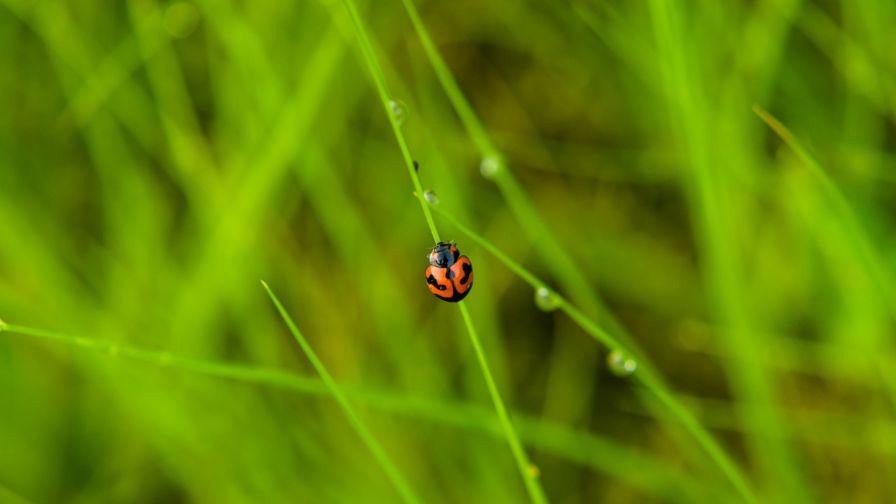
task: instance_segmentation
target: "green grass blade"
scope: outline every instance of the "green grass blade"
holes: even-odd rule
[[[424,191],[415,168],[413,159],[406,141],[390,104],[391,97],[388,91],[385,79],[354,2],[350,0],[344,0],[343,3],[348,11],[365,61],[370,71],[379,97],[388,118],[415,190],[415,195],[420,205],[430,231],[435,242],[440,242],[441,240],[428,206],[424,198]]]
[[[645,355],[621,343],[558,293],[550,291],[559,309],[565,313],[581,328],[599,342],[612,349],[617,349],[635,357],[640,368],[634,375],[680,422],[746,500],[753,502],[755,498],[748,482],[740,469],[731,459],[715,439],[700,423],[697,419],[674,395],[652,367]],[[474,241],[487,250],[518,276],[535,288],[546,287],[547,284],[480,235],[461,223],[449,213],[435,206],[434,211],[447,220]]]
[[[482,158],[480,169],[485,177],[493,181],[511,213],[547,269],[565,291],[590,315],[595,317],[619,340],[634,348],[636,344],[590,284],[572,255],[565,250],[541,215],[534,202],[510,168],[507,155],[499,149],[463,92],[432,40],[412,0],[401,0],[426,55],[444,92]],[[585,421],[590,407],[584,404],[571,406],[559,399],[571,388],[578,388],[583,395],[593,395],[600,363],[597,349],[578,348],[568,339],[559,339],[553,345],[548,363],[549,375],[544,405],[546,414],[559,417],[573,423]],[[491,163],[494,168],[490,174],[484,171],[485,163]]]
[[[839,187],[815,158],[786,126],[758,104],[754,104],[753,110],[768,127],[788,145],[819,183],[841,223],[844,234],[857,260],[862,266],[872,285],[872,292],[876,289],[879,302],[885,311],[896,318],[896,291],[891,270],[885,265],[885,261],[852,205]],[[870,368],[874,371],[877,380],[884,384],[888,399],[891,405],[896,405],[896,383],[890,370],[890,362],[877,352],[881,342],[881,336],[875,336],[874,340],[862,344],[872,356]],[[876,304],[872,302],[865,305]]]
[[[616,329],[617,324],[611,313],[606,309],[587,283],[570,255],[560,246],[524,189],[513,175],[507,163],[505,155],[497,147],[481,121],[476,114],[432,40],[412,0],[402,0],[403,5],[443,90],[483,159],[488,159],[495,163],[495,173],[491,177],[496,184],[514,216],[529,237],[548,268],[556,275],[573,296],[591,312],[597,313]],[[626,339],[629,344],[633,344],[621,330],[617,337]]]
[[[129,345],[125,345],[97,339],[59,333],[36,328],[10,324],[0,325],[0,332],[5,331],[11,334],[18,334],[52,341],[110,356],[122,357],[147,364],[163,367],[172,367],[203,375],[246,383],[284,387],[305,392],[323,391],[317,385],[308,379],[272,369],[245,366],[180,356],[168,352],[149,350]]]
[[[357,414],[314,351],[299,330],[279,300],[266,283],[262,281],[263,286],[288,328],[334,398],[342,409],[353,428],[378,462],[405,502],[416,503],[420,502],[409,485],[378,442]]]
[[[759,105],[754,105],[753,110],[794,152],[816,178],[841,218],[852,243],[870,278],[880,291],[881,298],[892,314],[896,317],[896,294],[891,273],[875,248],[873,242],[847,198],[821,165],[809,152],[786,126]]]
[[[720,146],[720,136],[713,131],[720,114],[712,110],[716,83],[705,78],[692,53],[694,44],[688,35],[690,18],[683,6],[661,1],[650,1],[647,11],[656,47],[656,66],[662,79],[658,80],[657,90],[666,102],[668,127],[673,139],[681,144],[686,171],[681,183],[688,205],[689,217],[694,225],[693,238],[699,252],[702,277],[711,311],[724,325],[722,342],[742,358],[726,369],[732,392],[737,399],[754,406],[743,410],[745,420],[766,434],[746,437],[750,455],[755,462],[766,494],[790,502],[813,502],[813,498],[798,455],[785,438],[786,420],[778,408],[774,377],[766,372],[759,357],[766,343],[754,327],[756,323],[751,304],[743,292],[745,277],[743,253],[737,246],[737,216],[741,200],[732,188],[736,186],[735,177],[723,162],[731,153]]]
[[[520,442],[494,380],[480,341],[468,311],[464,302],[459,302],[458,305],[468,331],[471,343],[473,347],[490,395],[503,430],[509,443],[519,470],[524,480],[527,491],[534,502],[539,503],[547,502],[546,498],[535,474],[533,468]]]
[[[428,204],[425,199],[423,189],[406,141],[390,105],[390,97],[383,74],[356,7],[352,0],[344,0],[344,4],[350,15],[354,29],[379,96],[390,123],[415,189],[415,194],[423,212],[433,238],[437,242],[441,241]],[[479,364],[488,387],[490,395],[500,418],[509,444],[518,468],[530,498],[533,502],[540,503],[546,502],[546,498],[538,480],[533,477],[528,459],[519,443],[517,435],[508,417],[503,403],[494,381],[472,321],[463,303],[458,303],[459,307],[472,342],[479,358]]]
[[[701,494],[701,485],[686,474],[677,474],[675,469],[662,461],[600,437],[519,413],[512,413],[520,427],[520,438],[530,445],[552,455],[569,460],[611,475],[652,495],[671,498],[683,494],[695,496]],[[274,369],[184,357],[170,353],[17,325],[7,325],[0,319],[0,331],[54,342],[87,350],[101,356],[127,359],[156,367],[176,369],[196,374],[243,384],[270,387],[313,396],[332,396],[327,386],[320,380]],[[378,410],[468,430],[472,429],[499,438],[505,438],[504,426],[491,410],[473,404],[444,400],[395,394],[388,391],[353,387],[339,387],[353,400]]]

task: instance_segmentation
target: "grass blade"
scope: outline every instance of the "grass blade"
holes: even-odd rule
[[[441,241],[428,204],[424,198],[424,192],[406,141],[390,105],[390,98],[382,71],[369,40],[353,0],[344,0],[343,2],[350,15],[358,41],[375,84],[376,89],[392,128],[414,186],[416,195],[433,238],[437,242]],[[531,500],[536,503],[543,503],[547,500],[539,482],[533,475],[530,462],[521,446],[516,432],[506,412],[506,408],[495,384],[478,336],[464,303],[460,301],[458,305],[472,343],[477,354],[479,364],[491,398],[498,414],[517,466]]]
[[[520,423],[520,438],[530,445],[553,455],[611,475],[636,487],[651,495],[669,497],[681,494],[700,495],[702,485],[685,474],[676,474],[676,469],[660,460],[587,432],[580,432],[558,424],[517,413],[512,416]],[[269,368],[191,358],[159,351],[17,325],[8,325],[0,321],[0,331],[55,342],[71,347],[84,349],[102,356],[128,359],[153,366],[176,369],[204,376],[227,380],[246,385],[264,386],[316,397],[330,396],[328,388],[320,380]],[[354,387],[340,387],[343,393],[355,401],[381,411],[467,430],[472,430],[499,438],[505,437],[504,428],[491,410],[469,403],[396,394],[389,391]],[[639,474],[633,474],[633,468],[640,468]]]
[[[527,490],[533,502],[542,503],[547,501],[542,489],[533,470],[534,466],[530,463],[511,422],[507,411],[491,373],[485,354],[468,311],[464,303],[460,301],[458,305],[466,326],[473,347],[501,426],[506,436]]]
[[[279,300],[266,283],[262,281],[263,286],[288,328],[330,392],[342,409],[353,428],[378,462],[405,502],[410,503],[419,503],[419,500],[384,450],[356,413],[310,345],[301,333]]]
[[[873,245],[873,241],[859,219],[853,207],[840,189],[818,162],[786,126],[759,105],[754,105],[753,110],[791,149],[817,179],[843,221],[844,227],[856,249],[857,255],[868,272],[870,278],[878,288],[882,299],[892,314],[896,315],[896,297],[891,274],[880,255]]]
[[[612,349],[618,349],[634,357],[638,362],[639,369],[634,375],[681,423],[746,500],[755,501],[750,485],[740,469],[731,459],[715,439],[702,425],[697,419],[673,394],[642,353],[621,343],[558,293],[551,291],[559,309],[572,319],[578,326],[597,341]],[[546,286],[547,284],[480,235],[458,221],[449,213],[435,206],[435,211],[450,222],[462,232],[491,253],[517,275],[536,289]]]

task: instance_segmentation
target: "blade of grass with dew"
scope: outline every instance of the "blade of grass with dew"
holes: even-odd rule
[[[787,411],[788,417],[795,420],[786,435],[807,445],[814,445],[815,449],[848,448],[864,453],[891,456],[896,452],[896,445],[891,438],[883,443],[873,435],[875,431],[888,430],[893,427],[893,421],[882,416],[871,417],[850,412],[807,410],[792,409]],[[742,414],[737,411],[744,406],[726,401],[701,397],[686,397],[687,403],[695,405],[700,412],[701,423],[721,431],[732,432],[741,435],[755,435],[764,433],[750,432],[753,427],[742,422]],[[645,408],[633,404],[620,406],[623,411],[645,417],[657,417],[654,413]],[[857,436],[856,432],[872,434],[868,436]]]
[[[432,236],[437,243],[441,240],[431,214],[429,206],[424,198],[423,189],[415,169],[409,149],[390,105],[390,96],[377,58],[370,43],[356,6],[352,0],[344,0],[343,3],[350,15],[355,32],[365,60],[369,69],[382,105],[390,123],[415,189],[415,195],[420,205]],[[508,416],[503,401],[492,379],[487,361],[483,355],[477,360],[488,386],[489,392],[504,429],[521,477],[531,500],[536,503],[542,503],[547,501],[540,483],[531,470],[531,465],[525,452],[520,447],[518,437]],[[471,341],[479,356],[481,352],[481,345],[463,301],[457,304],[466,324]]]
[[[632,347],[638,346],[588,283],[573,259],[562,247],[542,218],[532,201],[509,168],[506,157],[497,147],[465,96],[432,40],[412,0],[401,1],[441,86],[482,158],[481,172],[495,183],[523,232],[527,234],[536,251],[549,271],[557,278],[561,285],[583,308],[589,315],[594,316],[618,338]],[[550,387],[546,394],[545,406],[554,410],[566,401],[555,400],[573,386],[586,392],[594,386],[599,365],[595,365],[597,355],[576,347],[572,340],[560,339],[552,350]],[[581,408],[567,408],[562,414],[570,421],[582,421],[584,412]]]
[[[94,120],[83,128],[91,158],[103,175],[103,192],[113,203],[106,205],[123,211],[103,213],[108,220],[107,243],[112,266],[122,260],[146,269],[158,281],[163,279],[155,276],[171,270],[171,264],[160,264],[153,268],[153,262],[164,256],[155,245],[157,236],[146,236],[139,233],[158,229],[158,220],[164,219],[164,212],[159,213],[156,205],[164,197],[146,189],[142,172],[123,170],[121,166],[143,168],[122,139],[114,120],[105,113],[99,113]],[[124,398],[133,396],[133,390],[143,390],[142,400],[130,402],[121,399],[117,404],[140,418],[154,418],[143,425],[144,431],[163,453],[171,448],[161,438],[178,438],[187,443],[196,437],[189,424],[177,422],[177,415],[168,412],[178,411],[187,416],[182,397],[163,393],[153,378],[134,380],[115,380],[113,375],[105,374],[107,386],[113,395]],[[101,332],[121,324],[128,325],[139,318],[149,319],[153,318],[146,306],[136,306],[141,285],[134,286],[134,271],[113,267],[107,289],[108,299],[98,317]],[[189,475],[189,464],[181,458],[168,458],[171,478],[186,488],[191,487],[215,500],[213,496],[235,491],[236,487],[245,484],[249,477],[215,488],[203,480],[192,482]],[[276,475],[285,473],[285,467],[279,467],[251,479],[285,478]],[[255,450],[249,450],[231,458],[233,464],[244,464]],[[65,68],[60,68],[64,90],[72,89]],[[153,121],[152,112],[134,109],[134,115]],[[88,373],[101,376],[106,371],[102,366]],[[266,434],[257,436],[258,450],[263,445]],[[193,299],[206,300],[213,298],[202,292]],[[73,35],[65,44],[77,45],[78,37]],[[56,23],[52,26],[62,32],[67,23]],[[207,330],[197,329],[193,336],[208,334]],[[117,351],[117,346],[110,346],[109,352]],[[193,203],[204,205],[206,198]],[[118,332],[110,332],[110,336],[119,337]],[[63,53],[55,50],[53,56]],[[158,304],[149,309],[158,309]]]
[[[297,166],[294,172],[304,189],[308,200],[324,230],[336,246],[338,255],[347,269],[357,263],[357,243],[376,243],[378,238],[371,233],[365,214],[346,191],[340,178],[330,169],[328,161],[317,147],[309,146],[305,154],[305,162],[301,169]],[[373,324],[370,329],[373,334],[393,334],[397,344],[384,344],[389,361],[398,374],[396,386],[408,387],[423,382],[424,390],[438,390],[444,386],[444,367],[427,345],[415,346],[408,342],[417,331],[411,321],[396,314],[392,309],[377,309],[379,299],[366,297],[363,301],[370,306],[373,314]],[[413,300],[392,281],[398,273],[392,265],[384,265],[369,272],[369,279],[373,284],[381,286],[381,295],[389,300],[392,305],[404,306]],[[407,366],[408,362],[415,362],[414,366]]]
[[[416,128],[418,144],[416,148],[424,152],[425,162],[421,172],[430,174],[430,184],[437,177],[439,193],[452,194],[452,199],[462,200],[476,197],[469,192],[469,187],[463,180],[459,180],[443,169],[448,163],[444,158],[445,153],[446,131],[428,128]],[[416,80],[397,71],[388,59],[378,61],[384,74],[389,77],[390,91],[404,97],[415,112],[414,117],[425,118],[440,116],[420,102],[421,96],[434,91],[420,82],[413,92],[404,86],[404,80]],[[481,334],[501,334],[501,325],[498,321],[497,312],[498,299],[494,297],[478,296],[474,305],[468,305],[471,315],[476,321],[477,332]],[[491,486],[495,488],[495,494],[506,499],[503,488],[506,484],[499,471],[493,471],[493,458],[489,447],[476,447],[470,458],[472,464],[479,464],[482,469],[468,468],[470,472],[479,474]],[[502,383],[507,383],[507,356],[504,351],[505,342],[496,338],[480,339],[484,352],[488,357],[489,369],[500,391]],[[481,392],[482,374],[478,367],[465,367],[465,385],[472,395]],[[345,133],[340,129],[336,134],[341,138]],[[402,123],[403,132],[407,130],[407,123]],[[406,345],[400,350],[405,353],[409,350]],[[458,138],[465,146],[468,140]],[[430,120],[431,123],[439,123],[439,120]],[[346,18],[346,22],[350,30],[350,22]],[[486,456],[476,456],[479,452]],[[356,241],[352,240],[352,248]],[[386,149],[385,145],[380,149]]]
[[[639,369],[634,375],[677,418],[745,499],[752,502],[755,498],[749,484],[739,468],[730,458],[715,439],[701,424],[693,414],[676,399],[642,353],[621,343],[558,293],[551,291],[551,295],[556,302],[558,308],[568,315],[577,325],[599,342],[612,349],[617,349],[634,357],[639,364]],[[535,289],[544,288],[547,284],[509,257],[487,240],[458,221],[449,213],[435,206],[433,210],[487,250],[512,271]]]
[[[405,502],[412,503],[420,502],[410,486],[373,435],[356,413],[310,345],[301,333],[279,300],[267,284],[262,280],[262,285],[270,297],[281,317],[329,391],[342,409],[353,428],[376,459]]]
[[[695,497],[702,494],[703,485],[686,473],[674,474],[676,470],[662,461],[586,432],[572,430],[562,425],[515,413],[514,417],[519,422],[521,439],[547,453],[572,461],[613,476],[651,495],[670,498],[682,493]],[[153,350],[91,338],[76,336],[14,324],[10,325],[0,321],[0,332],[45,340],[85,350],[107,358],[122,358],[152,366],[174,369],[243,384],[270,387],[313,396],[332,396],[328,387],[320,380],[275,369],[186,357],[163,351]],[[473,404],[421,397],[398,395],[387,391],[353,387],[340,387],[344,394],[353,400],[378,410],[464,429],[472,429],[499,438],[504,438],[504,429],[492,410]]]
[[[432,236],[435,242],[441,241],[439,235],[428,206],[424,198],[424,192],[415,168],[413,159],[406,141],[394,114],[390,103],[391,97],[377,57],[374,52],[356,7],[352,0],[343,0],[343,4],[347,9],[364,59],[375,85],[376,91],[391,126],[413,185],[415,190],[415,196],[419,203]]]
[[[612,314],[603,304],[579,272],[574,260],[560,247],[528,196],[507,166],[506,157],[497,147],[463,93],[432,40],[412,0],[401,0],[406,12],[423,47],[425,53],[444,91],[484,161],[494,163],[493,178],[509,207],[525,232],[529,234],[536,249],[543,258],[547,266],[586,309],[598,316],[622,338],[628,343],[632,343]]]

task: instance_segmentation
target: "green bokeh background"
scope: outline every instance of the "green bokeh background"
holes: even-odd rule
[[[424,502],[516,503],[528,499],[497,420],[458,309],[429,295],[422,276],[432,239],[343,1],[197,2],[0,0],[0,318],[21,328],[0,332],[0,502],[68,503],[121,502],[396,502],[399,496],[319,380],[258,283],[269,283],[376,438]],[[452,223],[462,222],[545,281],[615,337],[638,345],[684,404],[744,472],[759,502],[892,502],[896,497],[896,376],[894,372],[894,118],[896,114],[896,4],[886,0],[803,2],[798,0],[706,1],[417,2],[423,23],[497,152],[489,153],[453,107],[400,0],[358,3],[424,186],[439,196],[436,224],[474,262],[476,285],[466,302],[517,430],[551,502],[738,502],[742,497],[709,455],[635,376],[624,377],[606,364],[609,352],[562,312],[539,310],[530,285]],[[794,134],[783,140],[753,111],[754,104],[766,109]],[[500,154],[500,176],[483,178],[479,165],[486,154]]]

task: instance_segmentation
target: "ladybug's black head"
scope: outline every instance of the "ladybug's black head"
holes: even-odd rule
[[[446,268],[454,264],[460,256],[458,249],[454,243],[440,242],[434,246],[429,255],[429,261],[432,266]]]

